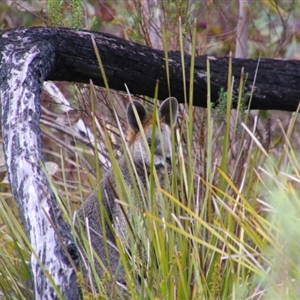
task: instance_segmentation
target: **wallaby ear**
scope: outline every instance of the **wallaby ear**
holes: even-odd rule
[[[139,127],[137,119],[133,109],[133,105],[134,105],[137,111],[142,126],[147,119],[147,111],[143,104],[141,102],[134,100],[133,103],[130,103],[127,108],[127,120],[129,125],[134,132],[138,132],[139,131]]]
[[[176,98],[174,97],[169,97],[163,101],[159,108],[159,117],[165,121],[170,127],[173,127],[175,124],[177,119],[178,111],[178,102]]]

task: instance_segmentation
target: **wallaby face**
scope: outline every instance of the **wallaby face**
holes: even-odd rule
[[[146,171],[150,170],[151,159],[147,147],[151,148],[154,142],[154,155],[153,160],[157,173],[165,174],[165,167],[169,173],[171,173],[172,167],[171,161],[172,157],[171,136],[171,129],[176,122],[178,111],[178,103],[176,99],[172,97],[169,97],[163,102],[159,108],[158,113],[158,124],[153,124],[153,118],[148,116],[146,109],[140,102],[136,101],[129,105],[127,111],[127,118],[129,127],[127,136],[130,144],[130,150],[135,166],[146,167]],[[134,112],[133,105],[135,106],[140,122],[144,132],[147,144],[145,144],[145,140],[140,130],[139,123]],[[154,139],[153,136],[153,130],[155,130]]]

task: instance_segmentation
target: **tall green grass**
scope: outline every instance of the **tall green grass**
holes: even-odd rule
[[[292,298],[297,292],[296,284],[298,275],[297,260],[296,230],[292,230],[297,225],[298,201],[297,194],[290,184],[283,184],[278,177],[281,169],[287,172],[286,178],[297,183],[300,177],[290,175],[289,165],[293,165],[293,173],[298,174],[295,161],[296,156],[287,138],[283,146],[284,152],[279,160],[286,162],[277,166],[272,155],[268,154],[255,135],[257,119],[249,123],[249,114],[244,109],[243,76],[237,98],[239,110],[232,117],[231,108],[233,93],[228,91],[226,97],[227,105],[221,123],[211,106],[208,92],[208,107],[203,118],[198,117],[204,112],[186,104],[186,109],[174,134],[173,151],[177,156],[177,163],[171,179],[167,180],[165,188],[161,189],[158,180],[150,181],[147,190],[138,185],[133,189],[139,199],[142,194],[141,205],[146,210],[140,210],[132,202],[129,190],[121,202],[130,209],[132,234],[127,245],[131,250],[131,258],[122,254],[122,260],[129,280],[128,289],[131,299],[275,299]],[[204,124],[206,128],[205,142],[198,140],[197,129]],[[281,281],[282,267],[289,276],[287,282]],[[147,274],[140,285],[131,279],[140,276]],[[293,222],[288,222],[290,209],[296,214],[292,216]],[[147,257],[142,256],[139,247],[146,249]],[[295,122],[293,121],[287,131],[290,135]],[[233,142],[236,146],[234,156],[230,147]],[[274,172],[263,169],[269,165],[274,168]],[[117,177],[122,178],[117,168],[113,168]],[[129,164],[132,159],[124,146],[124,155],[129,155]],[[287,204],[286,213],[278,206]],[[284,263],[284,267],[275,266],[273,262]],[[286,233],[291,229],[293,234],[287,235],[282,232],[283,227]],[[233,77],[228,83],[228,90],[232,85]],[[153,149],[149,149],[149,155],[153,156]],[[121,253],[126,248],[119,245]],[[159,215],[158,211],[163,211],[163,218]],[[283,254],[292,253],[283,259]],[[286,247],[282,248],[282,237]],[[231,69],[227,77],[231,78]],[[207,72],[209,77],[209,60]],[[277,290],[285,292],[276,294]],[[110,155],[114,155],[111,147]]]
[[[226,108],[213,108],[210,100],[210,60],[207,64],[207,109],[191,107],[192,98],[186,98],[177,126],[172,136],[172,151],[177,158],[173,162],[173,172],[170,178],[166,177],[163,189],[154,168],[146,189],[137,181],[131,190],[125,184],[115,157],[115,145],[111,142],[108,130],[103,126],[102,134],[93,108],[93,128],[96,138],[103,135],[114,173],[118,181],[118,194],[123,195],[119,201],[127,215],[131,234],[125,244],[119,238],[115,238],[121,255],[120,263],[126,272],[128,299],[196,299],[210,300],[217,299],[297,299],[300,293],[298,284],[300,275],[299,260],[300,249],[298,228],[300,211],[299,189],[300,182],[298,152],[291,138],[297,119],[297,113],[286,130],[282,130],[283,140],[281,150],[273,153],[264,148],[256,133],[258,119],[250,117],[244,106],[243,84],[245,79],[242,75],[238,95],[233,94],[232,87],[233,79],[229,60],[228,83],[225,96]],[[28,262],[30,255],[30,244],[7,199],[2,196],[0,207],[1,228],[0,269],[0,299],[32,299],[32,289],[27,283],[30,278]],[[92,260],[101,261],[101,257],[96,257],[88,239],[82,230],[75,230],[72,218],[73,210],[67,197],[58,203],[65,218],[70,224],[71,229],[84,250],[91,269],[91,284],[98,288],[91,291],[85,288],[84,279],[79,273],[79,281],[85,299],[121,299],[126,297],[118,285],[111,285],[112,279],[108,269],[104,280],[98,279]],[[136,172],[123,134],[120,118],[114,113],[121,137],[122,151],[131,167],[132,175]],[[62,190],[73,198],[65,179],[58,185],[54,184],[55,194],[59,195]],[[101,180],[103,174],[95,155],[95,177],[92,185]],[[184,78],[193,82],[194,61],[191,60],[191,74],[183,72]],[[91,104],[95,102],[95,89],[91,82]],[[238,108],[233,114],[231,107],[234,100],[238,102]],[[156,119],[157,108],[146,101],[145,105],[152,108]],[[104,70],[99,56],[99,65],[105,78]],[[153,157],[155,149],[151,147],[148,154]],[[76,160],[79,175],[80,160]],[[133,202],[133,198],[138,199],[138,206]],[[107,91],[113,101],[107,83]],[[192,83],[188,88],[192,94]],[[78,189],[83,190],[80,183]]]

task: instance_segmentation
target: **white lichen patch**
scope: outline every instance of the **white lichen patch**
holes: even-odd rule
[[[36,299],[55,299],[55,293],[51,283],[45,275],[43,267],[58,287],[63,287],[73,273],[73,268],[66,266],[60,256],[61,254],[59,240],[50,220],[55,223],[51,209],[56,206],[49,191],[48,183],[41,166],[40,132],[38,128],[39,120],[38,94],[40,90],[40,81],[44,78],[38,78],[34,68],[44,63],[41,51],[37,44],[29,48],[30,39],[21,37],[21,32],[19,38],[14,38],[14,43],[7,43],[4,50],[0,64],[0,68],[5,66],[2,71],[6,72],[4,79],[0,84],[0,93],[3,124],[2,128],[9,174],[9,178],[16,201],[21,210],[27,233],[29,237],[33,251],[31,258],[31,264]],[[9,36],[4,34],[2,37],[9,39]],[[27,42],[27,48],[23,47]]]

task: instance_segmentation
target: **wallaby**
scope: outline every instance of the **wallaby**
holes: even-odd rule
[[[118,161],[118,165],[128,187],[133,187],[133,180],[139,180],[145,187],[149,176],[151,160],[149,156],[149,148],[151,144],[153,135],[153,128],[155,128],[155,148],[153,160],[157,173],[162,175],[162,179],[165,175],[166,170],[169,174],[172,166],[171,161],[171,130],[176,121],[178,112],[178,103],[175,97],[170,97],[163,101],[158,110],[159,124],[153,125],[153,117],[148,115],[147,111],[143,104],[137,101],[129,104],[127,110],[127,119],[128,125],[127,138],[130,153],[138,179],[133,177],[128,165],[125,155]],[[115,241],[115,235],[120,236],[126,236],[128,233],[128,218],[125,217],[124,210],[120,206],[116,199],[122,200],[117,191],[117,185],[113,170],[109,170],[103,177],[101,183],[94,192],[90,194],[78,210],[77,224],[81,226],[86,230],[86,219],[88,219],[89,232],[91,243],[93,248],[108,270],[115,278],[118,282],[125,283],[124,271],[120,267],[120,258]],[[100,278],[103,278],[104,273],[102,268],[96,259],[94,259],[95,269]],[[100,217],[106,215],[114,226],[115,234],[113,233],[112,228]],[[103,238],[103,223],[108,243],[106,248]],[[102,197],[103,205],[100,205],[97,194],[101,193]],[[136,113],[139,119],[144,135],[141,132],[139,123],[136,117]],[[105,210],[101,215],[101,207]],[[165,183],[162,180],[161,187]],[[136,112],[134,111],[133,105],[135,106]],[[145,137],[148,144],[145,143]]]

